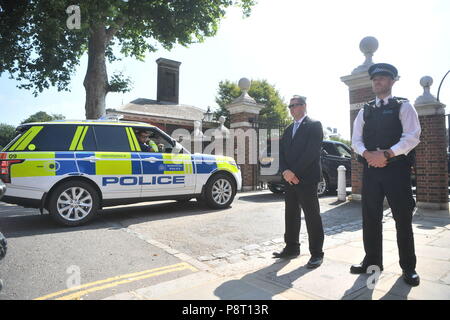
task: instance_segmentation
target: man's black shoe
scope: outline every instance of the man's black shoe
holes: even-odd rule
[[[292,249],[288,249],[284,248],[281,252],[273,252],[273,256],[274,258],[291,259],[296,257],[300,255],[300,251],[298,250]]]
[[[319,257],[311,257],[307,264],[307,268],[312,269],[314,269],[320,266],[323,262],[323,257],[321,256],[317,256]]]
[[[361,274],[368,273],[367,270],[368,269],[370,265],[362,264],[351,265],[350,272],[353,274]],[[381,270],[379,271],[383,271],[383,267],[382,266],[378,266],[378,268]]]
[[[415,270],[409,271],[405,271],[404,269],[403,274],[403,278],[406,283],[412,286],[418,286],[420,283],[420,278],[418,274],[417,274]]]

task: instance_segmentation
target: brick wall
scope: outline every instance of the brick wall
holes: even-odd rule
[[[255,164],[250,164],[250,147],[251,145],[247,136],[245,139],[245,163],[239,165],[241,169],[242,179],[242,186],[246,189],[256,189],[255,173],[256,175],[257,165]],[[245,131],[249,129],[254,130],[251,128],[235,128],[236,130],[241,129]],[[237,148],[237,138],[236,136],[234,144],[235,148]],[[248,121],[248,118],[243,119],[241,117],[239,121]],[[238,159],[236,153],[234,157],[237,162]],[[256,115],[252,114],[250,115],[253,117]]]
[[[354,153],[352,160],[351,166],[351,170],[352,194],[361,195],[362,189],[362,185],[363,165],[356,160],[356,153]],[[370,86],[362,88],[351,90],[349,92],[350,104],[364,103],[374,99],[375,95],[373,92],[371,85]],[[356,110],[350,110],[350,117],[351,135],[353,132],[353,124],[356,117],[360,109]]]
[[[250,119],[254,119],[258,116],[256,114],[243,112],[241,113],[231,114],[230,118],[230,122],[232,123],[243,122],[249,122]]]
[[[431,115],[429,116],[420,116],[419,118],[422,130],[420,141],[422,142],[416,148],[416,164],[417,186],[417,201],[428,203],[448,203],[448,186],[447,163],[447,155],[446,148],[447,144],[445,118],[443,115]]]
[[[363,102],[367,102],[373,99],[374,99],[375,95],[373,92],[371,85],[370,87],[361,88],[349,91],[349,96],[350,104],[361,103]]]

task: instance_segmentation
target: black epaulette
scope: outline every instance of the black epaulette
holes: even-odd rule
[[[363,118],[365,122],[371,113],[376,102],[376,99],[374,99],[366,103],[363,107]]]
[[[405,98],[399,97],[392,97],[394,98],[390,98],[398,104],[400,105],[404,103],[405,102],[409,102],[409,100]]]

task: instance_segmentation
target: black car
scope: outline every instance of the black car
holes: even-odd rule
[[[6,254],[7,248],[7,243],[6,239],[0,231],[0,260],[3,259]]]
[[[322,179],[318,186],[318,195],[321,196],[336,190],[337,186],[337,168],[342,164],[346,169],[346,185],[347,187],[351,186],[351,161],[352,151],[348,146],[338,141],[324,140],[322,143],[321,159],[322,171]],[[277,160],[280,154],[270,151],[268,156],[261,157],[259,160],[260,169],[259,182],[267,183],[269,190],[275,193],[280,193],[284,192],[284,183],[281,176],[281,172],[267,174],[272,163]]]

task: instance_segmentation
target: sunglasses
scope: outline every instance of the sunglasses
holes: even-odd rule
[[[301,103],[293,103],[295,104],[290,104],[288,107],[290,108],[298,106],[302,106],[305,104]]]

